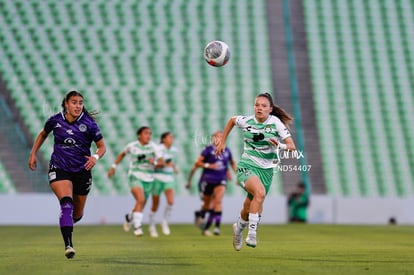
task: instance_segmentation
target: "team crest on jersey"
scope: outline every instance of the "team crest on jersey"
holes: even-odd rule
[[[264,129],[266,133],[271,133],[272,131],[271,126],[270,125],[266,125],[265,129]]]
[[[83,132],[87,131],[87,126],[84,124],[80,124],[78,128],[81,132]]]

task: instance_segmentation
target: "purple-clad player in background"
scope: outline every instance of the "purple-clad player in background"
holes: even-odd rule
[[[91,169],[95,166],[97,161],[105,154],[106,150],[104,139],[97,124],[94,119],[95,113],[90,113],[85,109],[83,96],[77,91],[70,91],[65,97],[62,102],[63,111],[52,116],[47,120],[44,127],[38,135],[33,145],[28,164],[31,170],[36,170],[36,154],[50,132],[53,132],[54,140],[54,148],[49,165],[49,170],[48,174],[50,186],[60,203],[61,212],[59,222],[65,246],[65,256],[68,258],[73,258],[75,254],[72,239],[73,225],[82,218],[86,200],[92,184],[92,178]],[[95,142],[97,147],[95,154],[91,155],[90,151],[92,142]]]
[[[212,144],[204,148],[195,162],[193,167],[189,175],[186,187],[187,189],[191,187],[191,181],[195,171],[199,168],[204,168],[199,181],[199,189],[202,197],[203,203],[200,210],[195,212],[196,217],[196,225],[202,226],[202,235],[211,236],[212,234],[209,230],[209,228],[215,220],[215,228],[213,232],[216,236],[220,234],[220,227],[222,212],[222,200],[225,192],[227,180],[231,180],[231,175],[229,172],[229,164],[236,173],[236,164],[233,159],[230,149],[226,147],[222,155],[215,155],[215,149],[217,144],[221,139],[223,133],[220,131],[216,131],[212,137]],[[209,217],[205,225],[202,225],[206,212],[209,212]]]

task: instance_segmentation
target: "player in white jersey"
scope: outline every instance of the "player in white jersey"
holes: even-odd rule
[[[128,181],[131,192],[136,201],[135,205],[131,213],[125,215],[124,231],[128,232],[131,226],[134,225],[134,233],[137,237],[143,235],[142,227],[143,211],[146,201],[152,190],[154,178],[154,169],[160,156],[155,143],[151,142],[151,128],[144,126],[139,128],[137,132],[138,140],[129,143],[124,149],[116,158],[114,163],[108,172],[108,177],[111,178],[115,173],[116,166],[121,162],[126,155],[130,155],[130,159],[128,175]]]
[[[163,214],[163,219],[161,223],[162,231],[164,235],[169,235],[170,231],[168,223],[174,202],[174,191],[176,183],[175,174],[177,174],[178,170],[175,164],[177,157],[177,149],[173,146],[174,138],[172,132],[166,132],[161,135],[161,142],[158,146],[161,158],[160,159],[154,173],[154,180],[152,192],[152,205],[149,220],[150,227],[149,228],[151,237],[158,237],[158,235],[155,224],[155,215],[158,209],[161,192],[165,193],[167,204]]]
[[[256,96],[254,107],[254,115],[250,116],[235,116],[230,118],[223,132],[223,136],[220,143],[216,148],[216,153],[221,154],[226,146],[225,142],[229,134],[235,125],[243,130],[244,146],[244,152],[241,159],[237,165],[237,178],[239,184],[247,193],[238,221],[233,226],[233,245],[235,250],[239,251],[242,246],[243,231],[248,225],[248,232],[246,240],[246,244],[251,247],[256,247],[257,243],[256,234],[263,207],[263,202],[272,182],[273,174],[273,169],[279,161],[278,156],[278,150],[296,150],[296,148],[287,126],[293,119],[289,114],[279,107],[274,105],[270,93],[263,93]]]

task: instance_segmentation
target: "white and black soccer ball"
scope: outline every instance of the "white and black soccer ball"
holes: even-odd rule
[[[207,63],[212,66],[219,67],[223,66],[224,65],[229,61],[230,57],[230,50],[228,46],[225,42],[220,41],[216,40],[218,41],[212,41],[207,44],[204,50],[204,57]]]

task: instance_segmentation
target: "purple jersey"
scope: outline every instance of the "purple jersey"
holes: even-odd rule
[[[61,112],[50,117],[46,122],[43,130],[48,134],[53,131],[54,139],[54,149],[51,156],[50,165],[68,172],[77,172],[85,169],[84,166],[87,160],[84,156],[90,156],[91,143],[98,141],[103,138],[99,128],[95,121],[91,117],[84,113],[81,114],[77,120],[70,124],[65,118],[63,113]]]
[[[205,147],[201,153],[204,158],[204,162],[211,164],[217,163],[219,168],[215,169],[204,168],[199,182],[206,182],[211,184],[220,183],[227,180],[227,171],[229,167],[229,164],[232,159],[232,155],[230,150],[226,147],[223,153],[219,157],[215,153],[215,147],[212,145],[208,145],[210,146]]]

